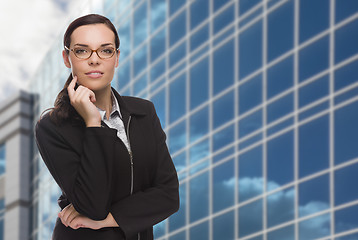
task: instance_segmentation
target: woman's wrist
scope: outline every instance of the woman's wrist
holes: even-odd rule
[[[101,226],[102,225],[104,227],[119,227],[119,226],[113,217],[114,216],[110,213],[109,213],[106,218],[107,219],[102,220]]]

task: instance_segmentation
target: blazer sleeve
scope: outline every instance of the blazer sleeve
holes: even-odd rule
[[[176,171],[166,144],[166,136],[161,127],[160,122],[155,112],[153,104],[151,102],[152,112],[152,119],[155,135],[156,142],[157,160],[154,164],[156,164],[156,169],[153,186],[143,191],[136,192],[132,195],[124,199],[112,204],[110,211],[119,226],[128,239],[129,238],[137,233],[149,228],[168,217],[179,209],[179,185]]]
[[[36,142],[41,155],[50,172],[61,189],[71,203],[78,212],[94,220],[102,220],[106,218],[109,212],[111,201],[111,188],[112,176],[113,152],[116,135],[116,130],[97,127],[89,127],[84,130],[83,149],[75,151],[71,145],[63,138],[55,125],[48,118],[39,120],[36,126],[35,131]]]

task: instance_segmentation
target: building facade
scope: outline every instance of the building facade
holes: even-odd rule
[[[223,240],[330,239],[343,240],[358,239],[358,191],[354,185],[358,177],[358,1],[352,0],[118,0],[103,0],[103,7],[98,11],[111,19],[118,29],[121,43],[120,63],[112,84],[121,94],[141,97],[153,101],[162,124],[167,134],[167,142],[180,179],[180,211],[155,227],[155,240]],[[60,192],[34,146],[33,162],[31,239],[49,239],[59,210],[56,202]],[[31,91],[40,96],[32,108],[35,114],[34,125],[42,111],[51,106],[69,74],[61,60],[62,41],[60,37],[46,57],[31,85]]]

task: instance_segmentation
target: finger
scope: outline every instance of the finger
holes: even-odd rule
[[[92,103],[96,102],[95,92],[94,94],[94,92],[90,90],[90,95],[89,96],[90,100]]]
[[[64,222],[66,226],[68,226],[68,222],[67,220],[70,215],[72,212],[72,204],[69,205],[65,208],[63,210],[61,213],[62,213],[62,217],[61,218],[63,222]]]
[[[68,86],[67,88],[68,94],[70,98],[71,99],[75,92],[74,88],[77,81],[77,76],[74,76],[72,80]]]

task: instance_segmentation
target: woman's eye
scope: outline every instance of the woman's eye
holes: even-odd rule
[[[75,49],[75,53],[78,54],[83,54],[89,52],[85,49]]]
[[[104,50],[100,51],[106,54],[112,54],[113,53],[113,49],[109,48],[105,48],[107,49],[102,49]]]

